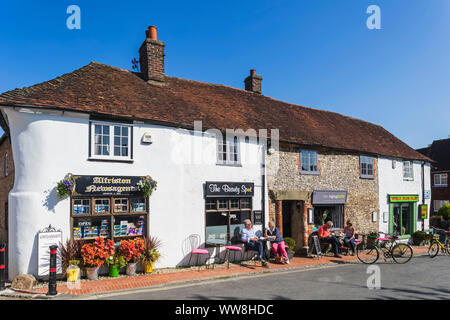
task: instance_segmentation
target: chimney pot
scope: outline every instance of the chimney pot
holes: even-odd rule
[[[156,26],[149,26],[148,31],[149,29],[150,39],[155,40],[157,40],[157,30]]]
[[[252,76],[256,75],[256,70],[255,69],[251,69],[250,71],[250,75]]]

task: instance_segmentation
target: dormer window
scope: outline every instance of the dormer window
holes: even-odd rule
[[[115,160],[132,160],[132,146],[131,142],[132,136],[132,126],[125,124],[102,122],[91,122],[91,150],[90,158],[94,159]]]

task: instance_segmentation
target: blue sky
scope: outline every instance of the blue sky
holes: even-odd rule
[[[0,92],[32,85],[72,71],[94,61],[131,70],[131,59],[138,56],[137,50],[144,39],[144,30],[150,25],[158,26],[158,38],[166,43],[166,74],[173,76],[243,88],[243,81],[252,67],[263,77],[263,94],[288,102],[337,112],[379,124],[414,148],[426,146],[435,139],[447,138],[450,134],[450,0],[366,0],[226,1],[127,1],[55,1],[1,1],[0,10]],[[381,8],[381,30],[369,30],[366,26],[366,8],[373,3]],[[71,3],[81,7],[81,30],[70,30],[66,28],[67,8]]]

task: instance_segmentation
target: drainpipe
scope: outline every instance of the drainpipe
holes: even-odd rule
[[[262,230],[263,236],[265,233],[266,224],[265,217],[265,168],[266,168],[265,164],[266,150],[266,146],[264,145],[261,146],[262,156],[262,172],[261,177],[262,181],[261,186],[262,184],[262,197],[261,195],[262,203],[262,219],[263,225]]]
[[[424,206],[425,202],[425,190],[424,173],[424,164],[425,164],[422,160],[421,164],[421,168],[422,186],[422,203]],[[426,220],[422,219],[422,230],[423,232],[425,230],[424,225],[425,225],[425,221]],[[419,214],[421,214],[420,212]]]

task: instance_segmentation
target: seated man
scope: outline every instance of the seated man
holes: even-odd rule
[[[318,228],[318,234],[320,242],[326,242],[331,243],[333,252],[335,257],[341,258],[340,253],[341,253],[340,249],[341,245],[339,241],[334,235],[330,237],[330,229],[332,228],[333,224],[330,220],[323,225]]]
[[[251,250],[258,251],[258,257],[262,262],[262,266],[267,267],[268,267],[268,265],[264,254],[264,250],[262,242],[260,241],[256,235],[255,231],[253,230],[251,221],[247,218],[244,222],[245,227],[241,232],[241,238],[247,250]]]

